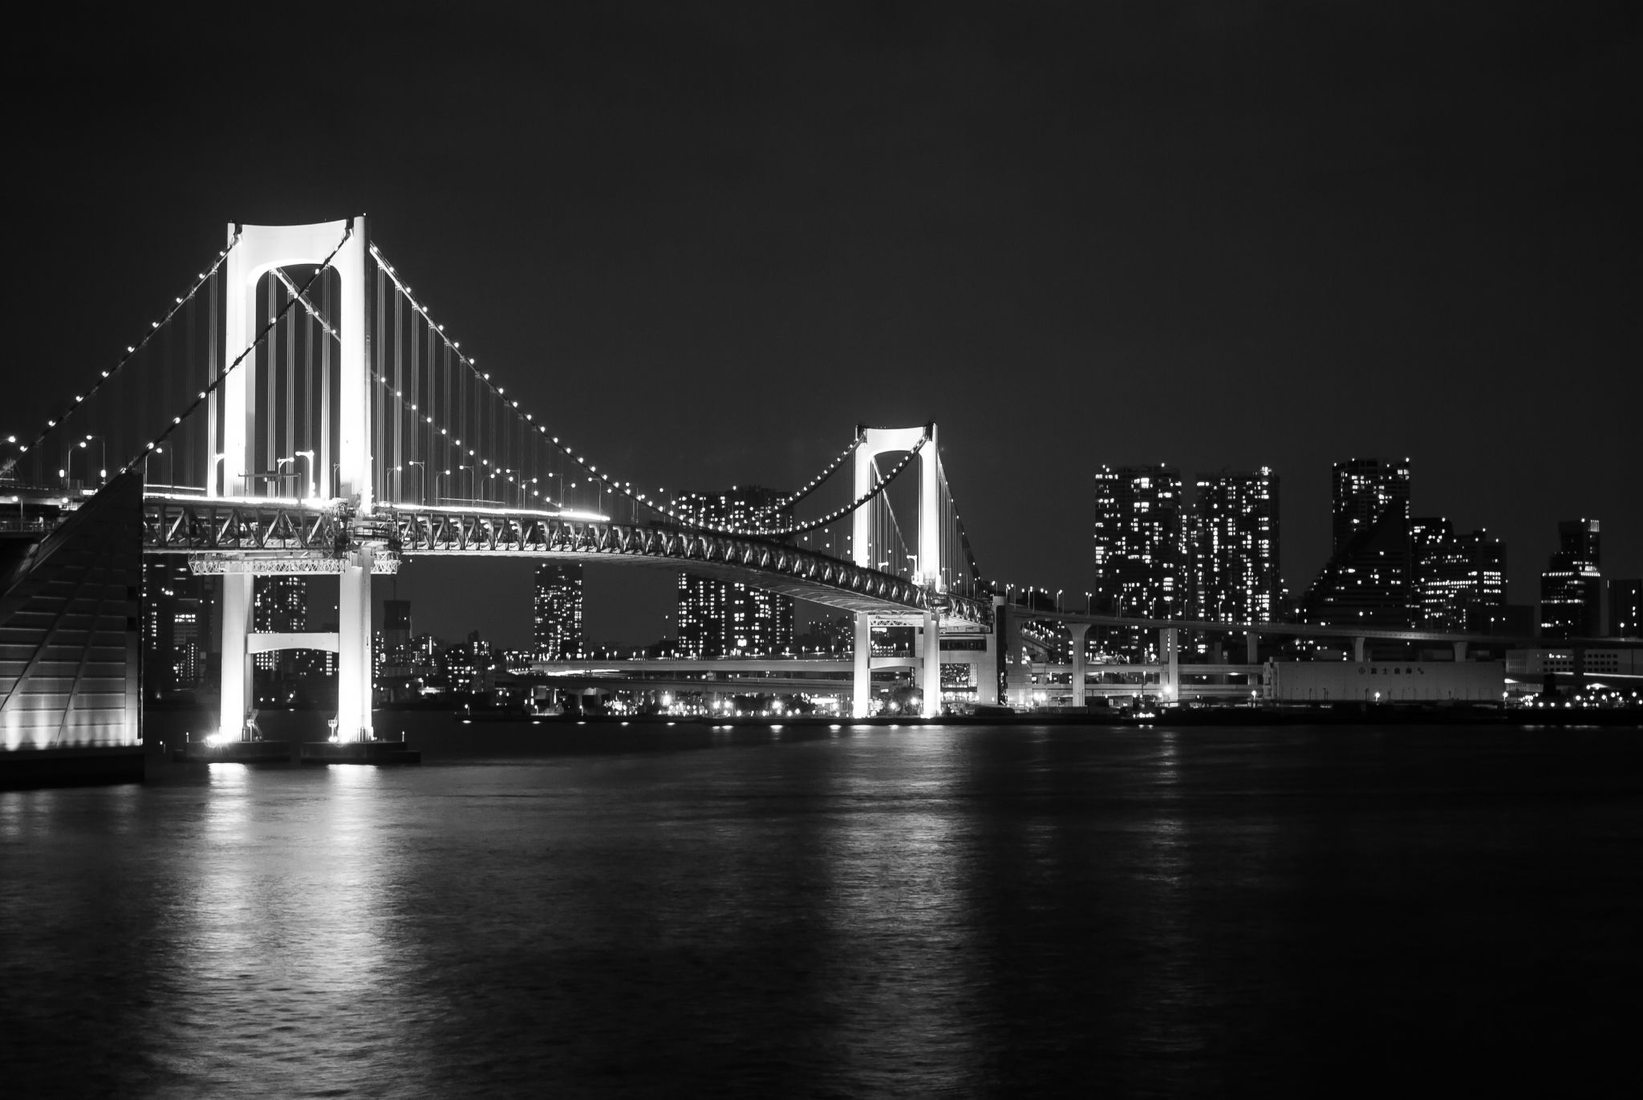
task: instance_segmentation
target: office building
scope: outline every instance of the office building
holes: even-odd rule
[[[1190,527],[1191,557],[1191,617],[1208,622],[1268,623],[1275,617],[1283,589],[1280,570],[1278,477],[1266,467],[1254,472],[1199,476],[1196,482],[1197,497]]]
[[[1479,633],[1501,630],[1506,624],[1505,545],[1482,529],[1466,534],[1457,534],[1447,517],[1424,517],[1411,520],[1411,547],[1412,555],[1411,594],[1414,625],[1433,630]]]
[[[1580,637],[1588,638],[1601,636],[1604,627],[1603,604],[1604,589],[1600,569],[1600,524],[1598,520],[1578,519],[1559,522],[1559,550],[1550,557],[1547,569],[1540,574],[1540,633],[1543,638],[1556,640]]]
[[[1607,583],[1609,613],[1607,636],[1619,638],[1643,638],[1643,579],[1612,579]]]
[[[1352,459],[1334,464],[1332,503],[1332,554],[1302,601],[1301,614],[1305,621],[1333,625],[1347,624],[1391,628],[1407,628],[1413,624],[1410,494],[1410,465],[1407,459]]]
[[[1093,539],[1094,562],[1093,605],[1096,610],[1133,617],[1180,618],[1189,610],[1190,560],[1188,549],[1188,522],[1179,470],[1171,465],[1100,467],[1094,475],[1095,513]],[[1095,644],[1106,653],[1136,661],[1156,657],[1156,634],[1122,627],[1095,631]]]
[[[205,642],[208,635],[210,601],[205,578],[194,576],[183,557],[175,555],[153,555],[143,558],[143,693],[146,699],[160,699],[195,690],[208,680]]]
[[[793,646],[794,606],[793,598],[743,583],[680,574],[677,592],[677,656],[691,658],[768,655],[790,652]],[[744,531],[778,525],[791,518],[791,509],[783,505],[781,493],[760,487],[735,487],[725,492],[684,494],[673,502],[673,510],[688,522]]]
[[[577,563],[548,561],[538,566],[534,580],[533,619],[533,642],[538,659],[547,660],[579,659],[585,656],[583,624],[583,566]]]

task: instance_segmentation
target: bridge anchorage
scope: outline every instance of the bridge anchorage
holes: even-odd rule
[[[575,451],[454,340],[374,243],[363,217],[298,226],[229,225],[226,245],[158,322],[32,437],[0,450],[0,483],[16,493],[21,524],[44,532],[126,474],[143,480],[143,553],[184,555],[194,573],[221,578],[217,621],[221,651],[219,737],[246,736],[254,654],[298,645],[338,654],[336,740],[372,739],[371,579],[417,557],[515,555],[638,564],[748,583],[854,614],[853,713],[864,717],[873,709],[870,651],[874,624],[916,626],[924,714],[941,712],[941,634],[990,635],[995,601],[979,574],[941,462],[936,425],[894,428],[859,426],[847,446],[803,485],[733,519],[689,507],[690,494],[642,488]],[[339,618],[334,632],[259,632],[253,623],[257,578],[297,574],[335,576]],[[968,660],[974,676],[967,698],[998,701],[997,644],[987,642],[991,662]],[[896,509],[911,518],[905,535]]]

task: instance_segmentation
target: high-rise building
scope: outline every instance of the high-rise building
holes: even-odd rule
[[[256,578],[253,590],[252,609],[252,629],[258,632],[299,633],[307,629],[307,585],[301,576],[269,576]],[[284,701],[294,698],[297,679],[309,669],[310,660],[305,652],[288,649],[255,654],[253,679],[257,684],[255,696],[259,701]]]
[[[676,653],[681,657],[706,658],[739,655],[769,655],[789,652],[793,646],[794,608],[793,598],[746,584],[680,574],[678,584]],[[758,487],[735,487],[726,492],[685,494],[675,500],[672,509],[687,522],[749,530],[777,524],[791,517],[791,509],[783,505],[781,493]]]
[[[1633,578],[1629,579],[1613,579],[1608,582],[1609,625],[1607,633],[1608,637],[1643,638],[1643,579]]]
[[[1189,610],[1190,556],[1188,552],[1188,519],[1178,467],[1163,465],[1149,466],[1100,466],[1095,473],[1094,574],[1092,593],[1097,609],[1132,617],[1180,618]],[[1141,661],[1155,655],[1154,637],[1145,632],[1118,628],[1099,631],[1095,641],[1108,651]]]
[[[1559,550],[1550,557],[1547,569],[1540,575],[1540,632],[1542,637],[1552,639],[1599,636],[1603,629],[1603,587],[1600,569],[1600,525],[1598,520],[1578,519],[1559,522]]]
[[[1350,624],[1404,629],[1412,624],[1412,563],[1410,501],[1410,467],[1408,459],[1353,459],[1334,464],[1332,555],[1302,601],[1301,614],[1306,621],[1333,625]]]
[[[1283,589],[1280,570],[1278,477],[1265,466],[1256,472],[1203,475],[1196,480],[1197,497],[1191,527],[1191,617],[1206,621],[1261,623],[1274,620]]]
[[[1505,546],[1482,529],[1466,534],[1457,534],[1447,517],[1426,517],[1411,520],[1412,568],[1412,602],[1415,624],[1428,629],[1461,632],[1485,632],[1505,628]]]
[[[533,641],[538,658],[544,660],[578,659],[584,656],[583,611],[583,569],[582,564],[550,561],[540,564],[535,572],[533,610]]]
[[[257,578],[254,586],[252,615],[254,631],[287,633],[306,631],[307,615],[307,586],[301,576],[267,576]],[[281,657],[291,651],[279,651],[256,654],[254,667],[264,670],[274,670],[282,667]]]
[[[211,601],[206,597],[206,579],[194,575],[183,558],[172,555],[150,555],[143,559],[143,689],[146,698],[160,698],[198,688],[207,678],[205,642]]]
[[[1184,498],[1179,470],[1171,465],[1100,467],[1095,474],[1095,513],[1094,534],[1095,596],[1104,607],[1126,616],[1179,617],[1187,608],[1189,576]]]

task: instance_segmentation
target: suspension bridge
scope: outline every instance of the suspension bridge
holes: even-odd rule
[[[917,626],[925,713],[940,713],[940,633],[986,631],[995,614],[941,463],[937,426],[859,427],[810,479],[736,522],[684,504],[680,489],[642,483],[596,463],[462,346],[369,236],[366,217],[300,226],[229,225],[227,241],[136,340],[98,369],[32,434],[10,436],[0,451],[0,499],[10,498],[3,527],[28,545],[0,564],[0,736],[8,747],[97,741],[101,730],[134,729],[133,700],[116,673],[129,644],[135,589],[108,549],[124,537],[116,509],[140,510],[140,553],[184,555],[193,572],[220,577],[216,622],[221,655],[219,737],[242,737],[247,727],[253,652],[320,647],[338,654],[338,740],[372,738],[371,579],[417,557],[512,555],[639,564],[742,582],[854,613],[853,711],[864,716],[870,704],[869,642],[874,621]],[[336,577],[339,621],[335,631],[281,635],[252,629],[256,578],[293,573]],[[979,700],[998,701],[997,660],[977,688]]]

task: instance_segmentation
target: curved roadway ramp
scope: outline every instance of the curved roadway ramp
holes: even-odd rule
[[[0,787],[130,781],[143,777],[140,678],[140,600],[142,581],[142,480],[139,473],[119,475],[47,534],[0,534]]]

